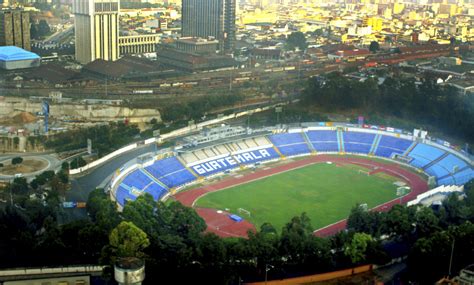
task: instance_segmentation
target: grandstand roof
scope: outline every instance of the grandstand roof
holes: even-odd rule
[[[40,59],[40,57],[36,54],[32,52],[27,51],[21,48],[14,46],[1,46],[0,49],[0,60],[3,61],[10,61],[29,60]]]

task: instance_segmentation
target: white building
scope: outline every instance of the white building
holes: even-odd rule
[[[97,59],[112,60],[117,60],[119,56],[119,5],[120,0],[73,0],[73,12],[75,16],[76,59],[80,63],[85,64]]]

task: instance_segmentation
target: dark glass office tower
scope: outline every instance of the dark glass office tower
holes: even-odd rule
[[[182,37],[200,37],[204,38],[213,37],[219,40],[221,48],[227,51],[232,50],[235,42],[235,10],[236,0],[183,0],[182,5]]]

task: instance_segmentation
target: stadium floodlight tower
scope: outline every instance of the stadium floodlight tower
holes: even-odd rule
[[[121,285],[141,285],[145,277],[145,268],[144,261],[137,258],[130,257],[128,258],[119,258],[114,267],[114,277],[117,283]]]

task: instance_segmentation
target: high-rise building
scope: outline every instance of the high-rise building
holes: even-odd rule
[[[76,60],[84,64],[98,59],[109,60],[113,61],[118,59],[119,55],[119,0],[74,0],[73,5],[73,10],[75,17]]]
[[[235,19],[236,0],[182,0],[182,37],[199,37],[204,38],[213,37],[220,42],[221,49],[229,51],[234,47],[235,39],[235,32],[236,28],[235,23],[236,17]]]
[[[30,33],[30,17],[29,13],[24,11],[11,10],[7,11],[0,12],[0,46],[16,46],[22,48],[26,50],[31,50]]]

